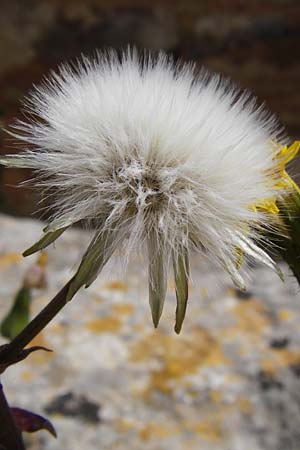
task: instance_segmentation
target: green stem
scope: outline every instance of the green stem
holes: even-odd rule
[[[8,344],[3,346],[0,352],[0,364],[12,361],[17,358],[21,351],[36,337],[67,303],[66,299],[70,284],[73,280],[73,277],[58,293],[36,317]]]

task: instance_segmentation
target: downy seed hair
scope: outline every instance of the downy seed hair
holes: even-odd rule
[[[31,145],[20,154],[2,159],[2,164],[36,169],[36,185],[49,193],[54,204],[55,214],[42,239],[25,253],[29,254],[44,247],[55,240],[69,225],[81,220],[96,226],[96,233],[79,267],[70,297],[84,284],[89,286],[116,248],[124,243],[127,256],[136,246],[146,248],[149,261],[149,293],[154,325],[158,324],[166,292],[168,269],[173,266],[177,293],[176,331],[180,331],[186,308],[189,271],[188,257],[192,250],[216,262],[226,270],[240,290],[246,288],[240,270],[242,255],[247,255],[275,269],[274,261],[262,250],[263,232],[275,226],[273,211],[268,206],[278,194],[276,183],[280,182],[274,155],[283,146],[276,122],[262,107],[257,107],[255,99],[228,80],[204,70],[197,72],[193,64],[177,64],[163,52],[156,56],[146,52],[141,56],[132,48],[119,56],[113,50],[106,53],[99,52],[94,59],[83,58],[77,66],[63,65],[30,94],[25,106],[27,118],[14,126],[14,136]]]

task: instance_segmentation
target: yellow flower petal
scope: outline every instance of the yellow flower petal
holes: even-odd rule
[[[274,157],[274,160],[276,160],[275,166],[272,171],[269,175],[270,179],[273,179],[273,183],[275,181],[274,187],[282,191],[287,190],[291,191],[292,190],[300,194],[300,190],[298,186],[286,171],[286,164],[292,160],[299,153],[300,147],[300,141],[296,141],[289,146],[285,146],[278,151]]]
[[[288,146],[284,146],[277,154],[275,157],[276,159],[280,159],[281,164],[283,167],[294,158],[298,153],[300,149],[300,141],[295,141],[292,145]]]
[[[252,206],[252,208],[255,212],[258,210],[262,210],[269,213],[273,214],[277,214],[279,211],[279,209],[276,204],[276,199],[270,199],[263,201]]]

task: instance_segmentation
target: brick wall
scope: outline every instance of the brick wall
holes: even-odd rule
[[[192,59],[214,70],[220,71],[236,80],[243,86],[252,89],[261,101],[265,101],[270,109],[276,112],[292,137],[300,136],[300,57],[300,0],[211,0],[159,1],[125,0],[121,1],[85,0],[25,0],[11,0],[1,5],[0,24],[0,120],[5,127],[20,115],[20,101],[34,83],[39,82],[43,75],[62,61],[76,58],[80,53],[91,54],[93,49],[105,46],[121,47],[129,42],[138,46],[156,49],[163,48],[186,60]],[[1,192],[0,197],[0,209],[21,214],[27,214],[37,210],[38,193],[33,193],[28,187],[16,188],[17,184],[30,176],[28,171],[0,169]],[[13,146],[13,142],[2,133],[0,137],[0,153],[17,151],[21,148]]]

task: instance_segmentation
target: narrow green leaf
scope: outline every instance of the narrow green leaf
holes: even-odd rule
[[[174,273],[176,292],[177,305],[176,312],[176,320],[174,329],[177,334],[180,333],[185,316],[186,312],[188,297],[188,286],[189,264],[188,254],[186,248],[182,249],[182,253],[178,254],[177,260],[173,257],[173,263]]]
[[[149,238],[148,244],[149,260],[149,301],[151,309],[153,323],[155,328],[157,328],[163,309],[167,288],[167,277],[166,268],[164,262],[164,254],[163,243],[161,238],[157,237],[152,233]]]
[[[44,234],[41,239],[32,246],[23,252],[23,256],[28,256],[47,247],[52,243],[65,231],[67,227],[65,227],[55,231]]]
[[[15,298],[11,309],[7,315],[2,322],[0,328],[1,335],[11,340],[28,324],[29,320],[31,297],[31,293],[30,289],[23,287],[18,292]]]
[[[82,259],[79,267],[70,285],[66,299],[68,302],[82,286],[89,287],[112,255],[113,252],[116,247],[114,240],[118,238],[119,231],[116,227],[115,229],[109,229],[99,234],[98,231],[87,249]]]

